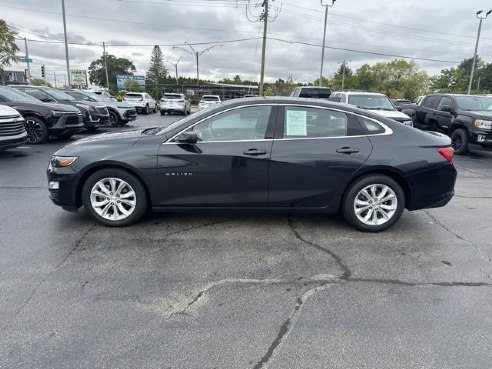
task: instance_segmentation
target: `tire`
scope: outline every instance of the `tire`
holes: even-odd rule
[[[150,109],[148,103],[145,107],[144,113],[147,115],[150,114]]]
[[[148,207],[148,198],[146,190],[140,180],[133,175],[123,170],[119,169],[108,168],[99,170],[91,175],[85,182],[82,189],[82,195],[83,205],[91,215],[94,218],[101,224],[114,227],[127,226],[135,223],[144,215]],[[127,195],[133,192],[133,195]]]
[[[467,154],[469,150],[468,143],[468,133],[465,129],[459,128],[455,130],[454,130],[451,135],[452,146],[455,151],[456,156],[457,155],[463,155]]]
[[[111,110],[109,112],[109,125],[112,127],[116,127],[121,124],[120,121],[120,119],[117,113]]]
[[[154,113],[156,113],[157,112],[156,107],[155,105],[152,111]]]
[[[352,183],[347,190],[342,203],[342,213],[347,222],[358,230],[368,232],[377,232],[385,230],[389,228],[397,222],[401,216],[405,207],[405,198],[403,190],[398,183],[389,177],[384,175],[370,175],[361,178]],[[383,197],[380,199],[381,193]],[[385,199],[387,201],[380,201]]]
[[[165,115],[165,111],[161,110],[160,113],[161,116],[164,116]]]
[[[48,129],[44,121],[37,117],[31,116],[27,116],[29,117],[25,117],[25,127],[28,135],[28,139],[27,143],[32,144],[42,144],[47,142],[49,138],[49,134]]]

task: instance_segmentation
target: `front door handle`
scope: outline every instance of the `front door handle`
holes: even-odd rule
[[[343,147],[336,150],[337,154],[338,153],[348,154],[359,153],[359,149],[357,148],[345,147]]]
[[[251,156],[255,156],[264,155],[268,152],[266,150],[250,149],[246,151],[243,154]]]

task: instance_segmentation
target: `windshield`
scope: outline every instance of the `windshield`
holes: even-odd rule
[[[59,101],[73,101],[76,99],[64,92],[54,89],[44,89],[41,91],[43,91],[50,95],[54,98]]]
[[[78,100],[89,101],[96,101],[96,99],[94,97],[90,96],[88,96],[84,93],[83,93],[76,91],[67,91],[66,93]]]
[[[472,111],[492,111],[492,98],[487,97],[471,96],[456,96],[455,98],[459,109],[463,110]]]
[[[39,104],[40,102],[39,100],[25,93],[12,88],[0,86],[0,96],[6,100],[8,101],[23,102],[34,103]]]
[[[219,101],[219,97],[215,96],[203,96],[201,100],[202,101],[211,101],[215,102]]]
[[[366,94],[367,95],[349,95],[348,99],[348,103],[356,106],[363,109],[378,110],[383,110],[394,111],[395,109],[391,102],[387,96],[374,95],[370,95]]]

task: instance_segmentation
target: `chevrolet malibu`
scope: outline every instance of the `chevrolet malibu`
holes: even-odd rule
[[[125,226],[137,222],[148,209],[167,211],[207,209],[252,209],[341,213],[349,224],[360,230],[374,232],[386,229],[396,223],[405,209],[412,210],[445,206],[453,196],[456,176],[450,139],[438,133],[423,132],[361,109],[328,101],[293,98],[249,98],[232,100],[184,118],[166,127],[158,127],[97,135],[71,143],[58,151],[51,158],[48,169],[48,182],[51,201],[67,210],[75,211],[83,206],[99,222],[108,226]]]

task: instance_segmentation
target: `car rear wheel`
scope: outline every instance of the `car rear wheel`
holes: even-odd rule
[[[82,197],[84,206],[97,221],[107,226],[125,226],[130,225],[138,221],[144,214],[148,207],[148,199],[146,191],[140,180],[133,175],[123,170],[117,169],[102,169],[92,174],[85,182],[82,191]]]
[[[150,109],[148,103],[145,107],[145,111],[144,109],[145,114],[148,114],[146,115],[150,114]]]
[[[463,155],[467,153],[468,153],[469,148],[468,147],[468,135],[466,130],[460,128],[453,131],[451,135],[452,146],[455,151],[456,156],[457,155]]]
[[[115,127],[122,123],[120,123],[120,119],[117,113],[113,111],[110,110],[109,113],[109,123],[111,127]]]
[[[49,133],[45,123],[41,119],[37,117],[25,117],[25,127],[27,132],[28,138],[28,144],[41,144],[47,142],[49,137]]]
[[[371,175],[359,179],[350,186],[347,191],[343,201],[342,208],[343,215],[347,222],[359,230],[369,232],[378,232],[389,228],[397,222],[403,212],[405,205],[404,193],[399,184],[389,177],[382,175]]]

